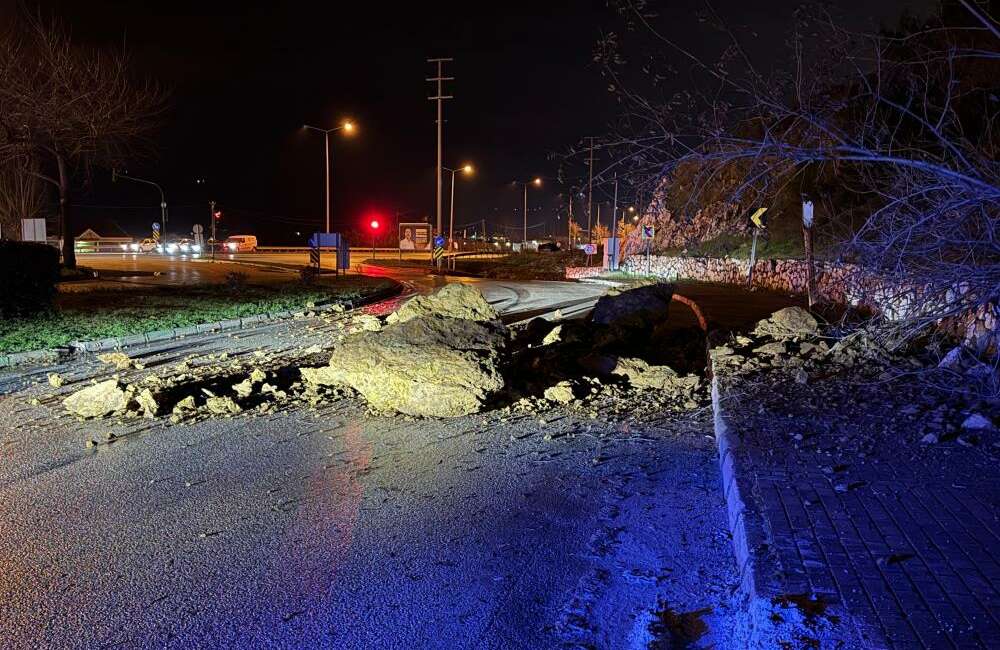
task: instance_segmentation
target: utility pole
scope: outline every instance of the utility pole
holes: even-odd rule
[[[572,240],[573,211],[573,190],[571,189],[569,196],[569,210],[568,215],[567,238],[567,250],[572,250],[573,243]]]
[[[524,186],[523,220],[523,229],[522,248],[522,252],[524,252],[526,248],[527,236],[527,199],[528,187],[526,182]]]
[[[210,206],[211,239],[212,241],[212,259],[214,262],[217,244],[216,239],[216,223],[215,208],[216,202],[213,200],[209,202]]]
[[[611,228],[610,237],[616,237],[618,234],[612,231],[616,226],[617,219],[618,199],[618,186],[617,173],[614,174],[614,191],[613,214],[611,222]],[[624,224],[624,213],[622,223]]]
[[[593,174],[594,152],[594,137],[590,137],[589,170],[588,193],[588,243],[593,243],[592,226],[593,202],[593,197],[592,193],[593,189]]]
[[[427,82],[436,82],[436,95],[427,99],[437,102],[437,154],[436,177],[436,234],[440,235],[442,231],[442,144],[443,122],[443,101],[453,99],[453,96],[443,94],[443,83],[447,81],[453,81],[454,77],[443,77],[443,67],[445,63],[453,62],[453,58],[439,58],[435,59],[428,59],[429,63],[437,64],[437,73],[435,77],[428,78]],[[440,259],[437,264],[440,268]]]

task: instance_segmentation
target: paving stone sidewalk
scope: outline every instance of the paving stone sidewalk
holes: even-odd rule
[[[802,639],[803,647],[920,648],[1000,648],[1000,440],[995,429],[963,430],[962,423],[972,411],[996,417],[981,400],[936,389],[914,378],[889,381],[851,368],[827,376],[810,368],[807,384],[786,369],[756,369],[749,373],[718,368],[716,379],[717,428],[721,425],[720,451],[731,522],[744,589],[755,597],[798,604],[809,613],[821,613],[844,633],[843,637]]]

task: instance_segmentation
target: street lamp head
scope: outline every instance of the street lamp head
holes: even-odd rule
[[[534,185],[539,186],[542,184],[542,179],[539,177],[537,177],[532,181]]]
[[[467,164],[463,166],[462,171],[466,174],[472,174],[474,170],[473,166],[471,164]]]
[[[355,127],[354,123],[348,120],[344,122],[342,127],[345,132],[350,133],[354,131]]]
[[[628,210],[630,213],[634,213],[635,212],[635,208],[634,206],[630,206],[629,205]]]
[[[639,218],[638,214],[632,217],[633,221],[634,222],[638,222]]]

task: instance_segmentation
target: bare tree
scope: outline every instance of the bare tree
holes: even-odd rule
[[[39,19],[29,19],[0,42],[0,128],[3,132],[0,144],[0,160],[15,160],[32,154],[41,163],[34,176],[58,189],[64,265],[75,268],[75,229],[71,200],[74,177],[89,178],[95,166],[116,166],[150,146],[149,138],[165,105],[165,94],[157,85],[133,78],[128,58],[124,53],[86,49],[75,45],[66,31],[57,24]]]
[[[833,174],[836,185],[856,198],[841,205],[827,199],[825,209],[832,223],[850,226],[839,233],[838,257],[856,264],[864,277],[857,281],[877,294],[878,303],[891,310],[897,338],[905,338],[935,322],[994,307],[1000,294],[1000,167],[997,163],[1000,109],[1000,32],[995,21],[970,0],[946,3],[936,18],[910,22],[896,32],[854,33],[822,8],[798,14],[788,70],[765,76],[757,70],[735,31],[706,3],[705,20],[718,28],[726,40],[725,52],[711,64],[670,39],[654,26],[655,15],[642,0],[624,0],[619,7],[628,24],[645,32],[677,61],[685,61],[701,80],[670,96],[632,90],[622,73],[624,61],[613,33],[602,41],[596,54],[624,108],[621,124],[603,146],[617,154],[609,157],[618,175],[654,191],[654,204],[680,183],[687,203],[674,218],[686,218],[709,205],[744,206],[763,203],[785,185],[805,174]]]

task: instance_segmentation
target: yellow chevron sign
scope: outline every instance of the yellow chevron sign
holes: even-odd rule
[[[756,210],[750,218],[751,221],[757,228],[764,229],[766,228],[764,221],[763,216],[767,211],[768,208],[762,207]]]

